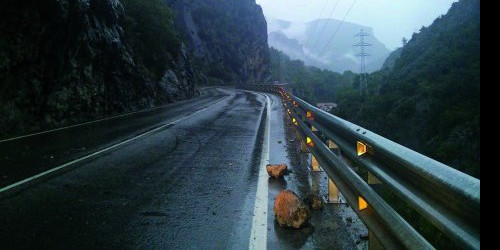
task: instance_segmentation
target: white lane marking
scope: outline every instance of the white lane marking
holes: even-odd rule
[[[157,107],[149,109],[138,111],[128,113],[101,119],[83,123],[78,124],[64,127],[45,131],[29,134],[7,139],[1,140],[0,139],[0,143],[12,141],[30,137],[54,132],[68,129],[82,126],[97,123],[114,119],[128,116],[136,114],[148,112],[153,111],[167,107],[174,104],[180,104],[190,101],[188,100],[178,103],[171,103]]]
[[[217,104],[226,100],[234,96],[230,96],[225,98],[218,100],[209,104],[203,108],[191,114],[177,120],[173,121],[154,129],[126,140],[122,142],[116,144],[83,157],[64,164],[41,173],[31,177],[10,185],[0,189],[0,194],[40,178],[63,169],[67,167],[90,158],[103,153],[111,150],[128,143],[132,141],[136,140],[150,134],[154,133],[167,127],[175,125],[180,122],[208,109],[211,106]]]
[[[255,203],[250,242],[249,249],[254,249],[263,250],[267,249],[267,235],[268,203],[268,176],[266,167],[269,163],[270,145],[270,118],[271,112],[270,99],[266,94],[266,106],[267,112],[265,124],[264,140],[262,150],[258,181]]]

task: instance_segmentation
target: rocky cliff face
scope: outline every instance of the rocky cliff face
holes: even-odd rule
[[[197,58],[199,68],[206,74],[208,83],[215,84],[243,84],[262,83],[269,80],[270,57],[267,42],[267,25],[261,7],[256,4],[254,0],[165,0],[175,10],[177,18],[177,24],[183,31],[184,40]]]
[[[186,51],[182,51],[167,67],[164,76],[161,80],[155,80],[141,72],[133,52],[124,40],[122,25],[124,16],[124,9],[119,0],[1,0],[0,8],[0,134],[23,132],[74,123],[107,115],[151,107],[189,97],[194,95],[193,71]],[[247,62],[248,71],[252,72],[251,62]]]

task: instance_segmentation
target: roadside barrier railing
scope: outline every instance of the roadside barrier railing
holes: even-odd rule
[[[375,190],[375,186],[382,184],[404,201],[406,205],[417,212],[458,246],[464,249],[480,249],[480,180],[458,171],[448,166],[405,147],[363,128],[324,111],[289,93],[283,85],[251,85],[243,88],[256,91],[270,92],[280,95],[290,123],[297,128],[296,133],[302,141],[303,149],[311,153],[311,171],[324,170],[329,177],[329,201],[336,202],[343,196],[369,230],[370,246],[374,250],[378,244],[385,249],[435,249],[432,245],[414,228]],[[368,174],[362,177],[352,166],[362,168]]]

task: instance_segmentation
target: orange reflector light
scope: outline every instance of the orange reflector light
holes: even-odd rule
[[[298,107],[299,106],[297,102],[295,101],[293,101],[293,105],[296,107]]]
[[[363,143],[358,141],[357,144],[357,152],[358,156],[361,156],[367,153],[367,145]]]
[[[313,119],[314,117],[312,112],[308,111],[306,113],[306,117],[309,119]]]
[[[362,211],[367,209],[368,208],[368,204],[364,198],[360,197],[358,197],[358,201],[359,211]]]
[[[314,143],[310,137],[306,137],[306,142],[308,146],[313,147],[314,147]]]

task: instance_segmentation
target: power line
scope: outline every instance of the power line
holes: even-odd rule
[[[325,45],[323,49],[319,55],[325,54],[324,53],[339,31],[341,27],[345,22],[345,21],[350,13],[354,7],[358,0],[354,0],[354,1],[344,17],[337,27],[336,31],[333,34]]]
[[[325,11],[327,6],[329,2],[329,0],[326,0],[324,4],[318,19],[317,20],[320,20],[323,15],[324,11]],[[316,32],[317,28],[319,22],[317,21],[314,24],[314,26],[312,30],[313,31],[311,35],[312,38]],[[306,44],[306,48],[309,43],[310,43],[311,39],[308,37]]]
[[[333,15],[340,1],[341,0],[337,0],[337,1],[332,10],[329,17],[326,21],[320,33],[315,42],[311,48],[314,49],[318,43],[324,32],[330,21],[333,17]]]

